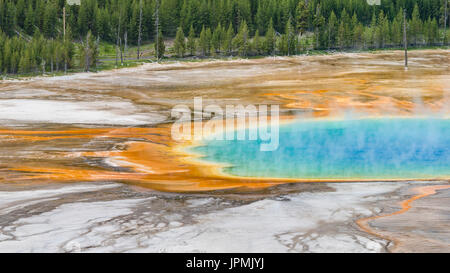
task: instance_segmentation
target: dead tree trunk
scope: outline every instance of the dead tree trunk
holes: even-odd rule
[[[155,24],[156,28],[156,56],[158,63],[159,61],[159,55],[160,57],[159,50],[160,48],[159,43],[159,9],[160,1],[158,0],[156,2],[156,12],[155,10],[156,16]]]
[[[121,66],[123,66],[123,51],[122,44],[122,40],[123,39],[119,38],[119,44],[120,54]]]
[[[116,66],[118,66],[119,50],[120,50],[119,45],[119,31],[120,27],[117,28],[116,43]]]
[[[120,11],[119,14],[119,20],[117,29],[116,38],[116,67],[118,64],[118,57],[119,51],[121,52],[120,34],[121,26],[121,14],[122,12],[119,6]]]
[[[64,5],[63,10],[63,37],[65,37],[66,31],[66,9]]]
[[[86,71],[89,72],[90,68],[90,55],[89,40],[89,36],[88,34],[86,38],[85,53],[85,63]]]
[[[50,46],[50,64],[51,72],[53,75],[54,65],[54,52],[56,48],[55,44],[52,38]]]
[[[124,58],[126,61],[128,51],[127,40],[127,30],[125,30],[124,37],[124,43],[125,41],[124,50]]]
[[[408,60],[407,47],[407,43],[406,26],[406,9],[404,9],[403,12],[403,38],[405,54],[405,69],[409,68],[408,67]]]
[[[138,40],[137,57],[138,61],[140,58],[140,49],[142,37],[142,0],[140,0],[140,6],[139,23]]]
[[[444,8],[444,34],[443,45],[446,45],[447,43],[447,25],[448,15],[447,11],[448,7],[448,0],[445,0],[444,3],[445,7]]]

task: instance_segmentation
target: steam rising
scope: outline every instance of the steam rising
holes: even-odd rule
[[[373,119],[367,118],[357,119],[310,121],[300,121],[280,127],[280,146],[278,150],[273,152],[259,152],[257,141],[223,141],[211,142],[206,146],[198,148],[200,152],[206,155],[206,160],[228,163],[232,166],[225,171],[240,176],[322,179],[430,179],[446,177],[450,176],[450,119],[435,118],[383,118]]]

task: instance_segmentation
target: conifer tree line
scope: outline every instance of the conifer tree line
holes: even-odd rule
[[[408,43],[413,46],[448,44],[449,0],[382,0],[380,5],[369,5],[366,0],[81,0],[80,5],[70,5],[64,0],[0,0],[0,73],[22,73],[38,71],[61,71],[77,66],[88,70],[96,64],[99,41],[115,44],[122,60],[123,47],[154,41],[160,58],[166,53],[179,56],[242,55],[293,55],[311,49],[359,49],[397,47],[402,44],[403,10],[406,10]],[[173,46],[169,51],[163,40],[173,39]],[[65,32],[63,26],[63,7],[66,13]]]

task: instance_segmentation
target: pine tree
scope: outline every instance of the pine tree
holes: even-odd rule
[[[367,49],[367,48],[371,47],[370,43],[372,35],[372,29],[369,27],[365,27],[363,33],[363,38],[362,36],[363,42],[363,48]]]
[[[278,50],[281,55],[288,55],[288,45],[287,36],[286,34],[282,34],[276,42],[276,46]]]
[[[20,59],[19,68],[19,73],[23,73],[22,74],[29,72],[29,59],[26,57],[28,56],[22,55]]]
[[[91,65],[95,67],[97,67],[97,61],[99,53],[99,46],[98,39],[94,39],[96,38],[92,35],[91,35],[89,40],[87,41],[90,43],[89,47],[91,51],[90,53],[91,55],[91,61],[92,61]]]
[[[190,4],[189,0],[183,0],[183,2],[180,11],[180,15],[179,21],[180,19],[180,24],[183,28],[183,32],[187,33],[191,30],[188,27],[192,26],[190,8],[191,2]]]
[[[439,30],[436,18],[433,18],[431,21],[429,28],[430,34],[430,44],[437,44],[439,40]]]
[[[315,41],[316,45],[314,46],[318,49],[324,47],[324,30],[325,20],[322,14],[320,5],[318,5],[316,9],[316,13],[314,19],[314,33]]]
[[[338,45],[340,49],[342,49],[346,47],[346,39],[345,41],[346,34],[344,22],[341,19],[338,29],[338,37],[337,35]]]
[[[210,46],[210,41],[208,38],[207,32],[204,26],[203,26],[202,30],[200,34],[199,41],[199,46],[201,50],[203,56],[205,56],[210,53],[209,52],[208,50]]]
[[[381,10],[379,14],[377,23],[376,32],[376,40],[377,46],[382,49],[389,40],[389,26],[386,18],[383,11]]]
[[[275,53],[276,40],[276,36],[275,30],[273,27],[273,22],[271,18],[269,25],[266,35],[264,48],[265,48],[266,53],[270,55]]]
[[[299,51],[303,51],[303,52],[309,49],[309,39],[305,37],[306,38],[301,38],[299,41]]]
[[[286,24],[285,30],[286,40],[286,45],[287,53],[288,57],[290,55],[296,54],[296,47],[297,41],[294,28],[293,27],[292,22],[292,18],[289,18]]]
[[[262,53],[263,48],[261,39],[259,34],[259,30],[256,30],[253,40],[252,44],[252,48],[257,55],[261,55]]]
[[[420,18],[419,8],[418,7],[417,2],[414,7],[410,24],[410,38],[413,42],[414,45],[417,45],[419,37],[421,36],[422,30],[422,22]]]
[[[158,34],[157,36],[157,40],[155,43],[155,57],[159,60],[163,58],[164,57],[165,49],[166,49],[163,36],[161,29],[160,29]]]
[[[84,41],[81,42],[79,52],[80,50],[80,63],[83,67],[85,71],[89,72],[92,66],[96,66],[98,54],[98,45],[96,40],[92,34],[89,30]]]
[[[57,20],[57,12],[56,7],[54,3],[48,3],[46,6],[44,15],[43,26],[43,31],[44,35],[48,38],[54,38],[56,32],[55,27]]]
[[[308,7],[305,1],[306,0],[300,0],[296,8],[296,16],[297,28],[301,36],[302,35],[306,32],[306,31],[308,27],[308,20],[309,14]]]
[[[179,15],[180,10],[179,7],[179,0],[163,0],[162,2],[161,0],[160,14],[161,26],[164,31],[163,34],[168,36],[172,36],[176,34],[177,28],[180,24]]]
[[[402,43],[402,39],[403,39],[402,35],[403,29],[402,27],[403,15],[401,11],[399,11],[395,18],[393,20],[391,26],[391,39],[392,43],[396,46],[400,46]]]
[[[206,51],[208,55],[212,52],[212,42],[211,44],[212,37],[212,33],[210,28],[208,27],[206,30],[206,40],[208,41],[206,45],[207,45]]]
[[[25,16],[24,28],[25,32],[29,35],[33,35],[34,31],[34,13],[33,8],[31,4],[29,4]]]
[[[370,25],[370,36],[368,40],[368,46],[371,47],[375,47],[377,39],[377,28],[378,30],[377,24],[377,20],[375,14],[376,13],[373,13]]]
[[[11,64],[10,71],[12,74],[16,74],[18,71],[18,69],[20,61],[20,56],[19,51],[13,51],[12,57],[11,60]]]
[[[212,41],[211,41],[213,48],[215,52],[216,53],[220,52],[221,46],[222,48],[223,36],[224,36],[223,31],[224,31],[220,23],[219,24],[214,31],[212,35]]]
[[[180,26],[177,31],[174,43],[174,49],[176,53],[179,57],[184,57],[185,50],[186,48],[185,37],[183,31],[183,30]]]
[[[341,14],[341,16],[340,21],[343,27],[342,29],[341,27],[342,32],[339,34],[341,39],[341,47],[344,48],[349,48],[352,42],[352,32],[351,27],[352,29],[352,23],[350,18],[345,8],[344,8]]]
[[[338,28],[338,23],[337,18],[333,10],[331,13],[328,20],[328,27],[327,31],[328,37],[328,49],[336,47],[337,38]]]
[[[9,73],[10,71],[11,64],[12,50],[11,39],[7,39],[4,46],[3,53],[3,70],[5,73]]]
[[[139,6],[140,5],[135,2],[133,2],[132,6],[131,17],[128,24],[129,34],[129,38],[128,36],[129,41],[133,44],[138,44],[139,28],[140,10]],[[98,14],[97,17],[98,18],[97,23],[98,28],[100,32],[101,32],[100,28],[102,23],[101,15],[100,14],[99,9],[97,9]]]
[[[4,5],[5,10],[3,12],[3,17],[4,15],[3,21],[1,27],[5,33],[9,36],[13,36],[14,35],[14,31],[16,24],[16,19],[15,21],[16,15],[16,9],[14,3],[15,2],[10,1],[5,4]]]
[[[271,17],[269,8],[270,2],[268,1],[258,1],[258,5],[257,10],[255,17],[257,31],[258,29],[261,34],[266,33],[268,25],[268,22],[270,18]]]
[[[194,55],[196,52],[196,46],[195,31],[193,27],[193,25],[191,25],[188,38],[187,45],[187,46],[189,50],[191,55]]]
[[[150,0],[145,0],[145,2],[143,5],[143,17],[142,26],[143,38],[142,36],[143,41],[153,39],[156,33],[155,32],[155,27],[154,29],[155,23],[155,10],[154,1]]]
[[[349,43],[353,48],[356,47],[357,42],[358,38],[358,21],[357,17],[356,12],[354,12],[352,17],[349,32]],[[388,33],[389,32],[389,28],[386,32]]]
[[[16,20],[19,27],[24,28],[25,16],[26,11],[26,7],[25,0],[18,0],[16,6]]]
[[[232,24],[230,23],[225,37],[225,41],[224,45],[225,51],[229,54],[231,54],[233,50],[233,42],[234,32]]]
[[[70,27],[69,27],[67,28],[66,29],[66,34],[64,38],[63,45],[62,60],[64,64],[64,70],[67,74],[67,70],[72,66],[72,61],[74,54],[74,45],[71,40],[72,38],[72,32]]]
[[[246,21],[242,21],[240,28],[238,33],[234,39],[233,44],[234,42],[234,46],[238,51],[240,56],[247,56],[249,48],[249,32],[248,27]]]
[[[363,43],[364,27],[362,24],[363,23],[358,23],[354,29],[354,38],[355,44],[354,46],[359,48],[360,47],[361,47]]]

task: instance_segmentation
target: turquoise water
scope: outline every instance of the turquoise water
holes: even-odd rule
[[[433,118],[423,119],[368,119],[354,120],[294,122],[280,127],[279,148],[272,152],[260,152],[261,141],[208,141],[205,146],[195,148],[194,152],[204,155],[203,160],[227,164],[225,172],[234,175],[245,177],[258,177],[314,179],[427,179],[450,176],[450,120]]]

